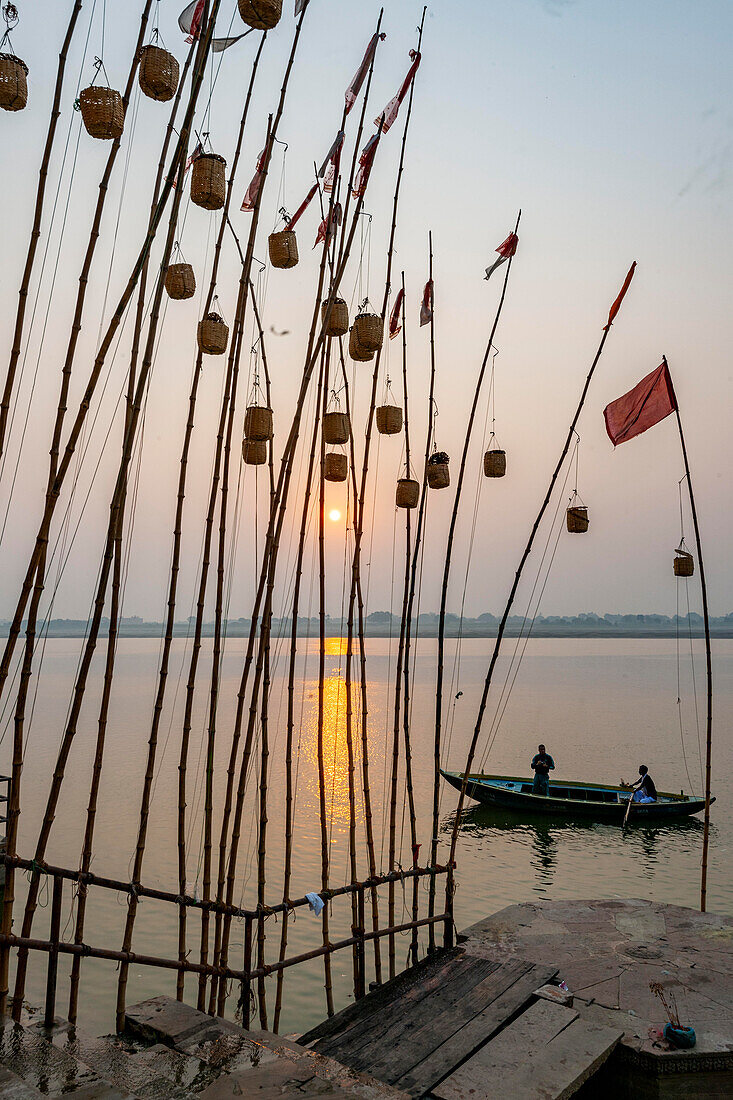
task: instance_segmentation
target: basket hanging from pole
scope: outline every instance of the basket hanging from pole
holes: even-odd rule
[[[251,465],[261,465],[267,462],[267,445],[266,441],[257,439],[244,439],[242,445],[243,459],[246,464]]]
[[[426,473],[428,485],[431,489],[440,489],[447,488],[450,484],[449,459],[448,455],[444,452],[436,451],[428,460],[426,468]]]
[[[180,73],[178,61],[170,52],[156,45],[150,44],[143,47],[141,51],[138,73],[138,79],[143,94],[156,101],[165,102],[170,100],[176,93],[178,86]]]
[[[164,286],[170,298],[176,300],[184,300],[193,297],[196,289],[196,282],[193,268],[189,263],[184,263],[169,264],[164,279]]]
[[[324,459],[324,479],[333,482],[342,482],[346,481],[348,474],[348,460],[346,454],[339,452],[326,452]]]
[[[375,314],[367,313],[361,313],[356,316],[352,331],[356,331],[356,339],[361,349],[365,352],[374,353],[382,347],[383,339],[383,321],[381,317]]]
[[[392,405],[383,405],[376,408],[376,421],[378,433],[386,435],[396,434],[401,431],[403,423],[403,412],[401,407]]]
[[[79,96],[79,104],[83,122],[88,133],[94,138],[104,140],[117,140],[121,137],[124,126],[124,107],[120,93],[113,89],[98,85],[93,85],[82,90]]]
[[[575,506],[568,507],[566,517],[567,530],[571,533],[587,533],[589,526],[588,509],[584,506]]]
[[[26,107],[28,95],[27,83],[28,67],[21,59],[11,54],[0,53],[0,108],[11,112],[20,111]]]
[[[375,353],[367,350],[363,348],[359,341],[356,327],[352,325],[349,341],[349,354],[352,359],[358,362],[364,362],[372,360]]]
[[[197,205],[208,210],[218,210],[224,206],[226,191],[226,162],[224,158],[214,153],[202,153],[193,161],[191,179],[191,200]]]
[[[296,234],[294,230],[287,229],[272,233],[268,238],[268,249],[271,262],[274,268],[288,269],[297,265],[299,259]]]
[[[282,0],[238,0],[239,13],[243,21],[256,30],[269,30],[274,28],[280,20],[282,12]]]
[[[273,409],[266,407],[253,405],[248,407],[245,414],[244,428],[246,440],[265,442],[273,437]]]
[[[420,485],[416,480],[408,478],[402,478],[397,481],[395,502],[397,507],[411,509],[417,507],[419,500]]]
[[[506,451],[498,449],[487,450],[484,455],[484,473],[486,477],[493,478],[497,478],[504,477],[506,473]]]
[[[683,549],[679,548],[675,550],[676,556],[673,563],[674,571],[674,575],[678,577],[690,577],[694,575],[694,560],[692,554]]]
[[[199,322],[197,332],[198,346],[203,353],[217,355],[223,354],[226,350],[228,341],[229,328],[220,315],[212,311]]]
[[[338,411],[324,413],[323,422],[323,436],[326,443],[333,445],[342,445],[348,442],[350,437],[350,426],[348,414]]]
[[[336,298],[333,302],[329,319],[326,325],[326,319],[328,303],[327,300],[322,303],[321,311],[322,321],[325,325],[325,335],[328,337],[337,337],[345,335],[349,329],[349,316],[347,303],[342,298]]]

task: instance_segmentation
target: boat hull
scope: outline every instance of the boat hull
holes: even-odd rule
[[[520,777],[477,775],[469,775],[466,787],[466,797],[482,804],[528,814],[539,814],[563,818],[580,817],[596,821],[623,824],[627,812],[630,793],[629,788],[561,782],[551,783],[549,798],[531,793],[531,780]],[[705,809],[705,800],[660,792],[658,801],[651,803],[633,803],[627,820],[630,824],[648,821],[666,821],[682,820]],[[441,769],[441,773],[447,782],[459,791],[462,786],[465,774]]]

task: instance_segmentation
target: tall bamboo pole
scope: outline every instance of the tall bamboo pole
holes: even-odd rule
[[[529,538],[520,560],[498,630],[483,689],[476,722],[469,748],[462,787],[460,793],[451,838],[449,866],[453,866],[468,775],[471,769],[486,707],[490,687],[506,625],[526,561],[531,551],[537,531],[547,509],[561,469],[570,448],[576,426],[583,408],[589,387],[604,348],[612,324],[609,318],[587,376],[559,458],[552,475],[549,486],[531,530]],[[614,305],[617,310],[632,278],[635,268],[635,262],[630,269],[619,297]],[[446,897],[447,906],[452,904],[452,898]],[[447,888],[452,889],[450,881]]]
[[[707,905],[707,883],[710,819],[712,752],[713,689],[712,660],[707,590],[702,552],[702,546],[696,504],[693,490],[689,463],[678,402],[675,395],[675,412],[680,439],[694,529],[701,586],[706,654],[706,749],[704,826],[701,868],[700,911],[705,913]],[[663,362],[667,367],[667,358],[663,356]]]
[[[510,256],[506,268],[501,293],[476,382],[465,435],[448,534],[442,584],[438,631],[434,748],[433,801],[431,845],[431,861],[433,866],[437,865],[440,779],[440,761],[442,730],[443,683],[446,609],[453,545],[466,466],[477,409],[483,386],[487,365],[504,304],[514,256]],[[436,878],[432,876],[430,881],[429,916],[434,913]],[[516,234],[521,216],[520,209],[515,225]]]
[[[57,125],[61,112],[60,106],[67,55],[82,6],[82,0],[75,0],[60,53],[55,87],[48,130],[40,167],[33,219],[23,275],[19,292],[19,298],[10,357],[0,404],[0,457],[4,451],[7,424],[17,366],[20,357],[26,306],[37,246],[41,235],[41,225],[48,172]]]

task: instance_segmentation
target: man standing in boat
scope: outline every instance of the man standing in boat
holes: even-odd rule
[[[534,772],[534,779],[532,793],[546,797],[549,797],[549,774],[550,770],[554,770],[555,766],[552,756],[547,753],[544,744],[538,745],[538,752],[533,758],[531,762],[531,767]]]

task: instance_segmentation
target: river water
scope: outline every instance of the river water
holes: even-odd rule
[[[674,640],[532,639],[524,652],[510,639],[499,663],[475,768],[498,774],[529,774],[529,761],[541,740],[556,759],[555,779],[609,782],[636,778],[638,765],[646,762],[660,790],[701,791],[700,735],[704,738],[704,655],[700,641],[677,648]],[[674,826],[630,828],[537,820],[524,822],[485,810],[466,811],[458,853],[455,917],[459,929],[517,900],[636,897],[697,906],[703,826],[698,819]],[[135,843],[159,650],[155,639],[123,639],[119,645],[92,866],[96,873],[129,881]],[[79,653],[79,640],[48,641],[26,750],[19,851],[30,857],[45,803]],[[321,860],[317,755],[317,642],[300,639],[295,740],[296,799],[291,898],[320,888]],[[179,752],[188,658],[187,642],[175,641],[166,709],[162,723],[142,882],[177,893],[176,818]],[[733,639],[714,642],[715,706],[712,819],[708,909],[733,913],[733,823],[730,760],[733,707]],[[327,640],[324,744],[331,886],[342,885],[348,878],[348,799],[343,640]],[[388,781],[392,744],[395,644],[386,638],[368,641],[370,772],[377,871],[387,871]],[[78,867],[92,763],[103,656],[99,648],[46,859],[68,867]],[[460,769],[464,762],[493,639],[465,640],[458,660],[455,640],[447,643],[444,766]],[[417,833],[423,863],[429,850],[432,791],[435,640],[421,640],[413,664],[411,726]],[[272,671],[267,839],[267,902],[281,902],[284,833],[286,661],[278,648]],[[210,656],[202,654],[189,760],[188,817],[189,891],[202,891],[202,783]],[[215,769],[214,876],[228,753],[245,642],[230,640],[223,663]],[[287,971],[281,1032],[301,1032],[325,1016],[323,961],[318,959]],[[113,1027],[117,964],[88,959],[83,963],[80,1023],[99,1033]],[[139,907],[133,950],[175,958],[178,917],[172,906],[145,899]],[[126,895],[92,890],[84,939],[90,944],[119,949],[127,905]],[[235,903],[254,904],[257,884],[257,805],[253,786],[246,800]],[[127,1003],[176,988],[174,973],[132,966]],[[321,921],[301,908],[290,928],[288,954],[309,950],[321,942]],[[351,952],[333,955],[333,985],[337,1010],[351,998]],[[409,823],[401,775],[397,827],[400,863],[411,866]],[[43,1002],[46,960],[34,952],[27,991],[29,1001]],[[331,940],[349,935],[350,906],[342,897],[331,904]],[[457,793],[446,787],[441,797],[441,856],[445,856]],[[362,791],[357,799],[360,877],[367,877]],[[281,927],[273,916],[267,920],[267,962],[277,959]],[[67,883],[62,921],[66,939],[73,937],[74,897]],[[235,921],[229,962],[242,965],[242,927]],[[42,936],[49,926],[48,896],[45,892],[32,934]],[[64,1015],[69,959],[61,958],[58,1011]],[[397,919],[409,920],[410,890],[396,890]],[[12,724],[6,727],[0,751],[0,768],[9,771]],[[405,964],[410,940],[397,936],[397,968]],[[192,960],[198,955],[198,921],[188,924]],[[275,978],[267,981],[268,1021],[271,1025]],[[187,979],[187,1000],[195,1000],[196,978]],[[421,888],[421,916],[428,897]]]

